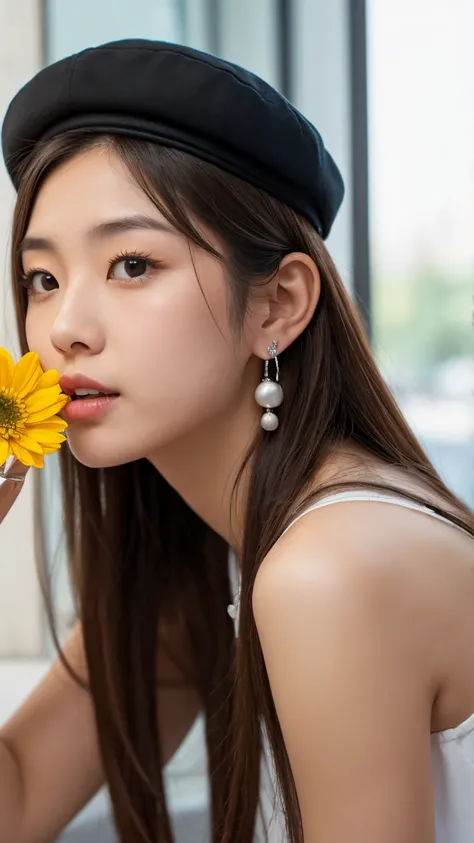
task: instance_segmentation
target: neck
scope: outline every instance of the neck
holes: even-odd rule
[[[212,421],[149,457],[151,463],[196,513],[238,553],[242,545],[244,520],[249,478],[249,465],[245,469],[234,494],[234,487],[246,454],[260,428],[260,408],[246,396],[240,405],[229,408],[218,418],[213,417]]]

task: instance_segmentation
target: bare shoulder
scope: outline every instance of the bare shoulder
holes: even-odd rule
[[[436,586],[424,583],[427,566],[412,564],[416,555],[434,552],[435,535],[417,514],[392,506],[341,503],[306,515],[273,548],[258,571],[253,594],[254,613],[273,697],[295,781],[302,812],[305,838],[390,843],[401,839],[415,843],[434,841],[432,791],[430,765],[430,720],[433,701],[436,696],[438,667],[433,646],[433,606]]]
[[[364,623],[398,623],[402,615],[405,630],[412,619],[419,633],[421,620],[425,619],[430,636],[436,623],[440,596],[446,597],[446,583],[442,573],[448,570],[453,583],[471,563],[474,571],[474,542],[454,527],[424,514],[403,507],[372,501],[350,501],[318,509],[305,515],[275,544],[262,563],[256,579],[253,600],[257,623],[264,622],[276,605],[283,611],[301,610],[308,601],[313,610],[319,608],[324,616],[329,612],[355,611],[357,606],[363,607]],[[459,573],[455,567],[459,560]]]
[[[340,682],[354,678],[354,666],[371,659],[380,680],[384,676],[385,688],[393,687],[395,698],[399,698],[401,686],[423,698],[429,713],[446,683],[446,675],[464,633],[460,626],[461,606],[464,616],[471,618],[474,601],[474,543],[455,528],[425,514],[390,504],[350,501],[315,510],[302,517],[273,547],[258,570],[253,593],[253,611],[265,659],[275,685],[287,671],[285,664],[299,665],[308,675],[317,660],[331,659],[343,672],[329,679]],[[334,692],[330,683],[327,692]],[[467,597],[470,582],[472,591]]]
[[[437,648],[432,646],[436,636],[442,586],[434,559],[444,541],[449,547],[457,530],[427,516],[396,506],[364,501],[340,503],[310,512],[301,519],[273,546],[258,571],[253,592],[253,606],[256,623],[266,659],[270,662],[274,653],[310,651],[315,657],[324,641],[324,658],[329,653],[342,664],[351,648],[362,658],[377,647],[381,674],[389,672],[400,680],[411,672],[416,681],[433,699],[436,694],[439,671]],[[281,662],[279,656],[275,661],[275,670]]]

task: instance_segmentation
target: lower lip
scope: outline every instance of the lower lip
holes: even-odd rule
[[[80,421],[92,419],[110,410],[119,397],[117,394],[108,396],[71,400],[66,406],[63,411],[64,416],[71,421]]]

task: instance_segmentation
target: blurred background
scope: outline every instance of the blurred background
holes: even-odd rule
[[[0,0],[0,112],[2,116],[12,96],[40,67],[86,47],[117,38],[146,37],[175,41],[197,47],[245,65],[279,89],[316,124],[342,171],[347,185],[346,201],[327,244],[362,314],[380,367],[413,428],[448,485],[474,508],[474,52],[472,48],[474,5],[471,0],[133,0]],[[29,478],[27,487],[0,532],[0,724],[47,667],[52,653],[34,566],[34,557],[41,553],[51,573],[63,631],[71,623],[71,606],[62,545],[61,517],[55,459],[51,458],[40,478]],[[201,809],[205,786],[197,727],[170,766],[169,779],[178,824],[183,819],[179,840],[205,841],[207,832]],[[4,169],[0,169],[0,255],[3,279],[0,300],[0,344],[16,348],[8,288],[8,241],[14,196]],[[92,817],[105,817],[107,807],[100,800],[65,833],[64,840],[82,840]],[[100,840],[111,840],[103,823]],[[34,505],[34,483],[40,492]]]

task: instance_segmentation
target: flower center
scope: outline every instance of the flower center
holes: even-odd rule
[[[6,428],[7,432],[13,432],[16,428],[18,421],[20,421],[22,414],[19,406],[14,398],[7,391],[0,388],[0,428]]]

